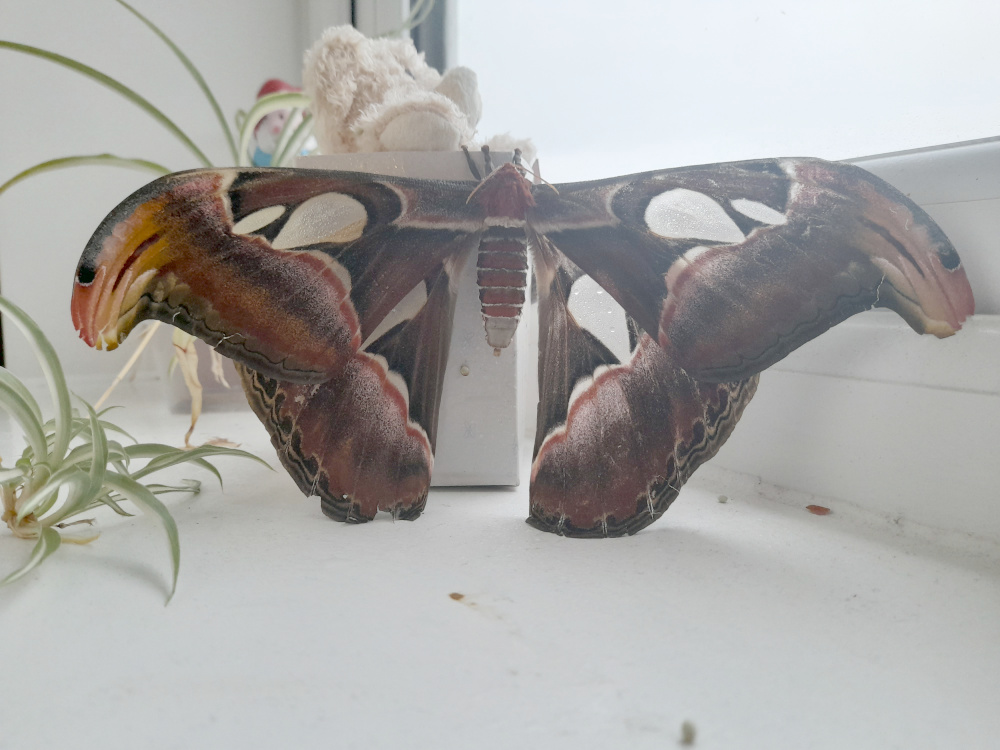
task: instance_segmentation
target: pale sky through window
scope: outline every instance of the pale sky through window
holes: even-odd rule
[[[501,4],[458,0],[455,63],[472,67],[479,75],[485,110],[479,133],[509,132],[535,139],[547,177],[561,182],[679,165],[768,156],[815,156],[836,159],[993,136],[1000,130],[1000,46],[995,42],[1000,23],[1000,4],[979,2],[857,2],[820,3],[768,0],[760,2],[663,2],[635,0],[588,2],[546,2],[509,0]]]

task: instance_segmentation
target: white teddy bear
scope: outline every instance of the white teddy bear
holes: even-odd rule
[[[463,146],[475,147],[474,135],[482,110],[476,74],[468,68],[456,67],[442,75],[428,65],[409,39],[369,39],[351,26],[329,28],[305,56],[303,77],[304,91],[313,101],[314,132],[321,153],[396,151],[454,151]],[[488,145],[497,150],[519,146],[529,161],[533,153],[532,144],[501,136]]]

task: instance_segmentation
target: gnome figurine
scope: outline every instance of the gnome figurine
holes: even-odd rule
[[[248,149],[248,155],[252,164],[259,167],[271,166],[278,143],[279,138],[292,112],[288,109],[280,109],[267,114],[256,123]],[[267,95],[288,92],[300,92],[302,89],[279,79],[270,79],[263,84],[257,94],[257,100]],[[297,122],[293,123],[293,127],[297,126],[302,118],[302,113],[295,115]],[[308,153],[311,149],[308,143],[302,150],[303,154]]]

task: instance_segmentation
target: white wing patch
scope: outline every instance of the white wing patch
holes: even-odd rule
[[[287,209],[282,205],[276,205],[264,208],[249,214],[239,221],[235,223],[231,230],[233,234],[247,235],[257,231],[272,223],[283,215]]]
[[[656,235],[667,238],[708,240],[733,244],[742,242],[745,238],[739,228],[716,201],[704,194],[683,188],[678,188],[661,193],[653,198],[647,206],[644,217],[647,226]]]
[[[573,283],[569,296],[568,307],[569,311],[579,324],[595,336],[622,362],[626,362],[630,359],[629,340],[625,310],[598,283],[588,276],[582,276]]]
[[[361,203],[350,196],[340,193],[331,192],[315,196],[306,201],[294,211],[272,244],[275,249],[283,250],[323,242],[345,243],[359,238],[367,223],[367,213]]]
[[[731,201],[732,207],[744,215],[756,221],[766,224],[777,226],[787,223],[787,216],[765,204],[759,202],[741,198]]]

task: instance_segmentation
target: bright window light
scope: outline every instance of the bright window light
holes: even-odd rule
[[[641,0],[562,1],[508,0],[502,4],[456,0],[458,45],[452,61],[477,70],[485,107],[479,134],[503,133],[533,138],[540,152],[544,176],[561,182],[674,166],[769,156],[812,156],[839,159],[994,136],[1000,124],[1000,46],[995,42],[1000,24],[1000,4],[983,2],[934,2],[879,0],[818,3],[783,0],[692,2]]]

